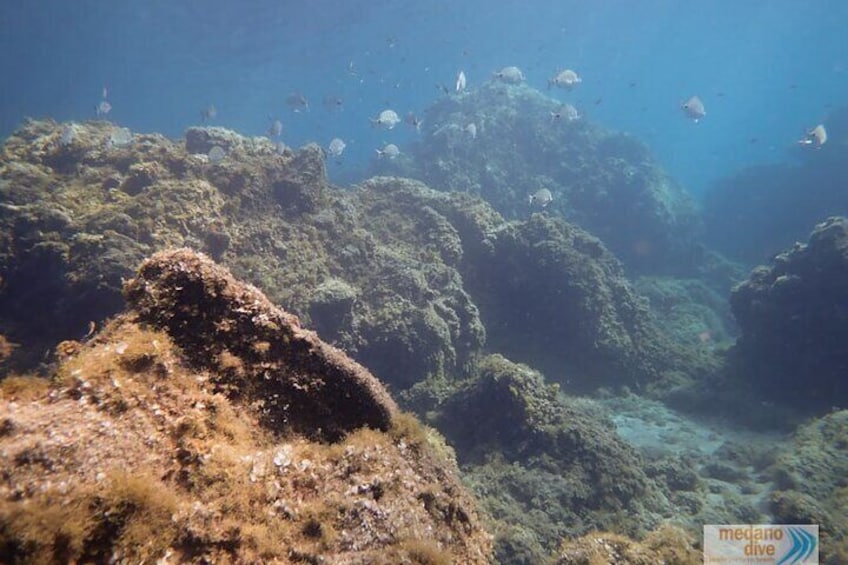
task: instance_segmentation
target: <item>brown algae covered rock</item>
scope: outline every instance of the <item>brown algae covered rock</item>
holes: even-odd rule
[[[848,313],[842,305],[848,304],[848,218],[833,217],[817,225],[811,234],[807,244],[798,243],[790,249],[775,256],[771,265],[758,267],[752,271],[748,279],[733,289],[731,306],[742,333],[731,353],[729,371],[734,386],[746,388],[756,400],[763,398],[803,412],[814,411],[821,413],[834,407],[843,408],[848,405],[848,382],[845,377],[848,366]]]
[[[52,122],[29,122],[5,142],[0,159],[0,331],[21,345],[9,363],[32,369],[62,339],[83,337],[91,321],[100,321],[122,309],[121,283],[144,257],[164,248],[186,246],[205,252],[231,269],[234,274],[261,287],[270,300],[297,314],[308,326],[370,367],[381,378],[402,390],[432,375],[443,377],[461,372],[484,341],[484,333],[476,308],[463,288],[456,266],[461,253],[448,221],[429,208],[420,210],[396,200],[389,185],[384,191],[342,191],[326,184],[322,150],[314,145],[280,152],[268,139],[244,137],[223,128],[189,128],[184,143],[153,135],[133,134],[128,145],[106,148],[112,125],[104,122],[65,125]],[[79,152],[60,168],[53,168],[46,157],[62,150],[62,131],[70,127],[75,133],[69,145]],[[422,236],[409,229],[393,230],[404,224],[438,231]],[[220,161],[208,158],[211,147],[226,148]],[[423,239],[431,239],[423,249],[415,246]],[[375,211],[386,211],[381,218],[370,217]]]
[[[129,304],[138,314],[140,320],[165,330],[195,364],[226,376],[228,390],[235,396],[263,403],[263,415],[273,429],[283,429],[290,425],[298,432],[333,441],[359,426],[387,431],[397,408],[382,386],[367,370],[336,349],[322,342],[313,331],[302,329],[296,317],[276,307],[256,288],[236,281],[227,271],[206,257],[187,249],[159,252],[143,262],[136,277],[125,284],[124,293]]]
[[[605,532],[592,532],[575,540],[564,541],[557,554],[555,565],[653,565],[664,563],[679,565],[697,565],[703,562],[703,557],[700,551],[694,547],[694,540],[683,531],[671,525],[665,525],[650,533],[642,542],[616,534]]]
[[[437,434],[406,415],[398,414],[378,383],[362,369],[299,328],[292,316],[272,308],[257,290],[239,284],[205,258],[181,251],[151,257],[127,289],[139,310],[117,318],[85,344],[68,342],[63,348],[63,360],[52,379],[9,377],[0,384],[0,466],[5,474],[0,490],[0,546],[8,559],[19,562],[131,562],[355,563],[489,563],[491,540],[480,525],[472,500],[460,484],[451,451]],[[289,400],[302,405],[286,412],[277,402],[292,389],[281,382],[285,376],[304,389]],[[347,408],[336,405],[339,383],[349,395]],[[268,418],[270,406],[287,415],[288,420]],[[377,420],[387,431],[362,427]],[[332,436],[336,443],[311,441]],[[221,339],[221,347],[203,340]],[[328,394],[324,407],[318,397]],[[339,417],[337,424],[323,418]]]

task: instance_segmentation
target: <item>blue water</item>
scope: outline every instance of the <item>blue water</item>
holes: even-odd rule
[[[179,137],[187,126],[199,124],[200,111],[212,102],[219,112],[213,123],[251,135],[263,135],[274,117],[283,120],[283,140],[293,147],[312,140],[325,146],[336,135],[349,143],[343,164],[330,163],[331,175],[339,177],[363,167],[384,142],[407,143],[417,134],[403,125],[390,132],[371,129],[368,120],[385,107],[420,113],[440,94],[437,84],[452,86],[457,72],[464,69],[471,89],[504,65],[521,66],[530,84],[544,90],[548,76],[558,69],[572,67],[585,79],[573,93],[554,92],[606,127],[631,132],[648,144],[661,163],[694,194],[704,193],[713,181],[746,165],[792,159],[791,148],[804,129],[823,121],[830,108],[845,104],[848,92],[848,42],[842,37],[848,20],[848,1],[673,1],[621,0],[553,2],[506,0],[357,1],[325,0],[231,2],[220,0],[76,1],[4,0],[0,3],[0,136],[6,137],[26,116],[73,120],[89,120],[105,86],[113,109],[107,118],[135,130]],[[697,93],[706,105],[707,117],[696,125],[684,118],[678,104]],[[310,99],[310,111],[293,112],[284,99],[295,90]],[[343,111],[329,112],[320,103],[326,95],[343,98]]]

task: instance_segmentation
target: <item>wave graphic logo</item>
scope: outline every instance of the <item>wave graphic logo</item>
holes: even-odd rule
[[[734,525],[704,525],[704,565],[747,565],[751,564],[786,565],[819,565],[819,525],[773,525],[738,524]]]
[[[809,559],[818,548],[818,537],[817,526],[814,534],[801,527],[795,526],[788,526],[784,528],[789,534],[792,541],[792,545],[784,556],[776,562],[776,565],[791,565],[806,564],[810,563]],[[817,553],[816,555],[816,563],[818,562]]]

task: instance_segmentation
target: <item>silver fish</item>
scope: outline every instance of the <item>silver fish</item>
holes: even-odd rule
[[[494,74],[494,78],[504,83],[517,85],[525,81],[524,73],[517,67],[513,66],[508,66],[495,73]]]
[[[550,190],[543,188],[538,190],[533,194],[528,195],[528,202],[531,206],[540,208],[544,209],[553,200],[553,196]]]
[[[327,150],[329,155],[336,157],[341,157],[346,147],[345,143],[342,139],[338,138],[333,138],[329,144]]]
[[[221,146],[215,145],[209,150],[208,154],[208,158],[211,163],[218,163],[222,161],[226,156],[226,152]]]
[[[467,82],[465,73],[462,70],[458,73],[455,85],[455,92],[458,94],[462,93],[465,90]]]
[[[132,134],[129,128],[123,127],[114,129],[110,134],[109,143],[111,147],[120,147],[128,145],[132,142]]]
[[[95,112],[98,117],[108,115],[112,109],[112,105],[108,101],[104,99],[99,102],[95,107]]]
[[[471,139],[476,139],[477,135],[477,127],[475,123],[470,123],[465,126],[464,130],[468,135]]]
[[[307,98],[303,94],[299,92],[293,92],[286,97],[286,104],[295,112],[308,111],[309,107],[309,103]]]
[[[376,119],[371,119],[372,126],[378,126],[390,130],[394,128],[400,121],[398,114],[394,110],[386,109],[381,112]]]
[[[824,125],[820,124],[815,127],[807,130],[805,134],[797,143],[804,146],[810,146],[816,149],[821,148],[827,141],[827,133]]]
[[[385,157],[392,159],[398,157],[401,153],[398,147],[394,144],[388,144],[383,147],[382,151],[379,149],[375,150],[380,158]]]
[[[72,124],[66,124],[62,129],[59,141],[59,144],[64,147],[72,144],[76,137],[76,127]]]
[[[564,120],[568,122],[572,122],[580,119],[580,115],[577,109],[572,104],[565,104],[558,109],[558,110],[550,112],[552,124],[554,121]]]
[[[562,70],[548,80],[548,90],[553,86],[569,90],[573,89],[576,85],[582,82],[582,78],[574,71],[570,69]]]
[[[280,136],[282,132],[283,126],[281,120],[275,118],[269,127],[268,132],[268,137],[272,138],[276,138]]]
[[[323,98],[322,103],[325,109],[332,112],[342,110],[344,103],[342,98],[338,96],[334,95],[328,95]]]
[[[210,121],[214,119],[217,115],[217,110],[214,104],[210,104],[204,108],[200,113],[201,121],[205,123]]]
[[[696,123],[706,115],[704,104],[698,96],[693,96],[681,105],[681,108],[686,116],[691,119]]]
[[[416,116],[413,112],[408,112],[405,117],[405,123],[416,130],[416,131],[420,133],[422,124],[422,120]]]

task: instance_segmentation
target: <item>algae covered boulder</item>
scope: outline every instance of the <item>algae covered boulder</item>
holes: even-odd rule
[[[289,425],[302,434],[336,441],[345,433],[362,426],[386,431],[397,408],[377,380],[366,370],[338,350],[322,342],[314,332],[302,329],[296,317],[272,305],[264,295],[252,287],[236,282],[229,273],[206,257],[185,249],[157,253],[142,264],[136,277],[125,283],[124,293],[129,304],[138,314],[140,320],[165,330],[193,363],[226,376],[228,389],[238,397],[261,402],[263,416],[269,426],[283,429]]]
[[[151,256],[127,285],[128,300],[137,308],[117,317],[86,343],[64,342],[61,362],[50,379],[13,376],[0,383],[0,466],[4,474],[0,495],[0,548],[9,562],[239,562],[384,564],[422,562],[485,564],[490,562],[491,539],[479,522],[472,499],[459,481],[456,464],[443,438],[408,415],[399,414],[380,383],[354,362],[298,326],[296,318],[271,306],[257,289],[236,281],[206,258],[184,249]]]
[[[486,234],[486,244],[465,273],[466,283],[479,305],[488,331],[489,343],[513,359],[533,364],[551,378],[580,390],[610,384],[636,386],[659,379],[670,370],[683,368],[694,373],[708,369],[706,365],[670,343],[655,324],[646,301],[638,295],[624,275],[623,268],[599,240],[581,229],[558,218],[535,214],[525,221],[502,224]]]
[[[496,553],[500,559],[510,562],[538,562],[551,553],[563,538],[581,535],[593,529],[624,527],[632,534],[640,533],[654,525],[650,517],[654,512],[669,511],[667,504],[654,483],[644,473],[639,455],[619,437],[600,409],[565,398],[556,385],[546,384],[541,374],[524,365],[514,363],[499,355],[490,355],[480,361],[479,374],[445,402],[438,414],[438,426],[457,450],[458,459],[469,483],[496,524]]]
[[[841,410],[811,421],[798,428],[770,470],[775,483],[775,489],[770,495],[769,507],[776,523],[819,524],[821,536],[822,563],[841,563],[848,559],[848,509],[845,479],[848,473],[848,410]]]
[[[731,307],[742,332],[730,360],[730,375],[735,385],[748,388],[753,398],[765,398],[804,411],[811,410],[822,411],[848,405],[848,382],[845,378],[848,367],[848,311],[845,307],[848,302],[848,220],[835,216],[816,226],[806,244],[799,244],[776,256],[769,266],[760,266],[753,270],[748,279],[735,288],[731,297]]]

